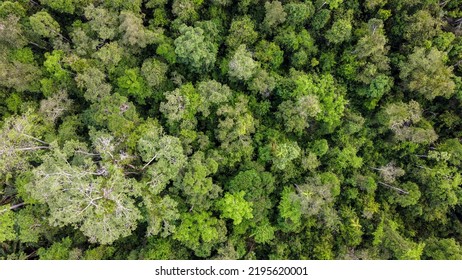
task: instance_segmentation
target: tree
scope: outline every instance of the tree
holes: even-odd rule
[[[412,100],[407,104],[402,102],[394,103],[389,103],[382,112],[379,117],[381,122],[388,128],[394,132],[395,139],[399,141],[410,141],[416,143],[431,143],[437,140],[437,135],[433,129],[422,117],[422,111],[418,102]]]
[[[43,37],[47,38],[51,38],[62,37],[59,23],[46,11],[40,11],[33,15],[29,18],[31,26],[34,32]]]
[[[251,53],[247,50],[245,45],[240,45],[234,54],[229,62],[229,71],[228,73],[230,77],[246,81],[250,79],[254,75],[258,65],[253,59]]]
[[[221,217],[226,218],[232,219],[234,225],[238,225],[245,219],[249,219],[253,218],[252,211],[252,202],[247,202],[244,198],[245,192],[241,191],[233,194],[229,193],[225,193],[225,196],[217,202],[217,207],[222,212]]]
[[[347,41],[348,41],[351,35],[352,27],[350,20],[346,19],[340,19],[336,21],[335,21],[330,30],[327,31],[325,36],[326,38],[330,43],[337,44]]]
[[[41,260],[66,260],[79,259],[81,252],[78,248],[71,249],[73,243],[70,237],[66,237],[59,242],[55,242],[49,249],[41,248],[38,250],[38,254]]]
[[[183,122],[195,123],[195,115],[198,109],[200,102],[200,95],[192,85],[193,84],[186,84],[172,91],[164,93],[166,100],[160,104],[160,112],[162,112],[167,120],[170,126],[174,127],[180,123]]]
[[[85,99],[91,102],[96,102],[100,101],[104,97],[110,96],[112,88],[110,84],[106,82],[107,77],[106,74],[97,68],[92,67],[87,69],[82,73],[78,73],[75,79],[77,85],[81,88],[86,88],[84,95]]]
[[[440,239],[436,238],[431,238],[428,240],[426,240],[426,245],[424,249],[423,254],[424,259],[439,260],[458,260],[462,259],[462,249],[457,241],[453,238],[444,238]]]
[[[4,121],[0,134],[0,169],[2,177],[15,170],[26,170],[29,166],[28,160],[30,155],[35,152],[49,149],[48,143],[42,140],[43,135],[46,128],[41,123],[40,116],[31,110],[29,110],[22,115],[12,116]]]
[[[122,237],[128,236],[136,228],[137,222],[140,218],[140,214],[132,197],[137,194],[137,184],[131,179],[125,178],[121,169],[113,165],[107,165],[99,166],[90,159],[82,157],[74,147],[66,147],[63,151],[53,143],[51,153],[43,156],[43,163],[33,171],[33,179],[28,187],[31,196],[41,203],[47,204],[50,210],[49,223],[55,226],[75,225],[88,237],[90,242],[94,243],[109,244]],[[73,156],[75,163],[69,162],[69,158]],[[77,157],[80,157],[81,163],[77,163]]]
[[[355,78],[358,81],[367,84],[369,84],[380,79],[380,73],[384,74],[388,73],[389,67],[389,59],[387,56],[388,51],[387,42],[387,38],[385,35],[384,26],[382,20],[376,19],[375,18],[368,21],[364,35],[358,40],[354,51],[356,59],[355,62],[359,59],[358,72]]]
[[[289,3],[284,5],[284,10],[287,14],[286,20],[286,24],[290,26],[294,26],[298,28],[300,28],[306,25],[311,16],[315,13],[315,9],[312,3],[311,2],[307,2],[305,3]]]
[[[85,17],[89,20],[89,25],[92,31],[96,32],[101,39],[106,40],[112,40],[118,33],[117,26],[118,28],[118,19],[116,14],[106,9],[98,7],[98,8],[93,6],[95,5],[91,4],[84,8],[84,13]],[[128,21],[125,28],[128,28]],[[129,30],[134,32],[134,29]]]
[[[40,113],[42,113],[48,121],[54,123],[60,118],[64,115],[69,112],[72,106],[73,102],[68,96],[67,91],[61,91],[46,99],[41,101],[40,106]]]
[[[275,168],[282,170],[286,169],[287,165],[293,160],[299,158],[301,151],[301,150],[297,143],[289,141],[290,142],[280,143],[273,143],[272,146],[272,157],[273,155],[272,161]]]
[[[232,97],[232,91],[227,85],[223,85],[218,82],[214,80],[209,80],[207,81],[203,81],[197,84],[197,90],[200,96],[201,101],[198,110],[204,117],[208,117],[211,113],[211,112],[216,113],[216,110],[222,105],[226,104]]]
[[[278,69],[283,62],[284,58],[284,53],[277,44],[273,42],[269,42],[265,40],[261,40],[257,45],[255,49],[255,58],[261,63],[264,68],[272,69],[274,70]]]
[[[248,87],[251,91],[256,92],[257,92],[264,97],[269,97],[276,86],[276,78],[274,77],[264,70],[259,70],[254,76],[252,80],[249,82],[249,86]]]
[[[14,215],[9,206],[1,206],[0,209],[0,242],[4,243],[2,242],[13,240],[16,238],[16,233],[14,229],[14,225],[15,223],[14,219]]]
[[[11,88],[19,92],[29,91],[32,92],[38,92],[40,88],[40,84],[39,81],[42,75],[42,71],[36,64],[32,56],[32,60],[25,62],[17,60],[10,61],[5,57],[7,53],[0,55],[0,84],[2,87]]]
[[[272,1],[274,2],[265,2],[265,10],[266,12],[265,17],[263,22],[263,26],[267,32],[272,33],[272,29],[274,29],[278,25],[283,23],[286,19],[287,13],[285,12],[281,2],[277,1]]]
[[[196,21],[199,17],[198,10],[202,4],[204,0],[197,0],[193,1],[189,0],[174,0],[172,6],[172,13],[182,22],[188,22],[190,23]]]
[[[433,100],[435,97],[440,96],[447,98],[451,97],[455,89],[455,84],[451,77],[453,77],[452,68],[445,65],[446,55],[445,53],[440,51],[435,48],[431,48],[429,52],[422,48],[416,48],[412,54],[408,57],[407,61],[400,64],[400,77],[405,83],[407,87],[410,91],[414,91],[420,94],[429,100]]]
[[[148,122],[139,127],[135,133],[141,136],[136,141],[137,150],[144,164],[141,168],[141,170],[146,170],[147,174],[146,178],[149,191],[154,194],[158,194],[165,188],[169,181],[175,179],[181,169],[185,165],[186,160],[180,140],[178,138],[168,135],[164,135],[162,127],[154,121],[148,121]]]
[[[99,128],[106,128],[113,133],[117,137],[121,136],[125,137],[133,131],[139,122],[139,117],[136,111],[136,107],[133,103],[128,101],[127,97],[121,95],[117,93],[116,94],[104,96],[96,102],[92,103],[84,112],[83,117],[87,125]]]
[[[227,188],[231,194],[236,193],[245,192],[244,198],[246,202],[252,203],[252,214],[253,218],[252,221],[256,223],[263,222],[267,219],[269,214],[274,206],[274,202],[270,199],[270,195],[275,191],[275,178],[271,173],[257,170],[258,169],[250,169],[248,170],[239,172],[237,175],[232,178]]]
[[[407,18],[408,24],[405,25],[405,29],[403,33],[403,37],[414,45],[419,46],[423,45],[426,40],[430,40],[440,32],[442,23],[440,19],[434,17],[426,10],[419,10],[411,16]]]
[[[216,199],[222,191],[218,185],[214,183],[211,176],[217,172],[218,167],[218,163],[214,160],[210,158],[206,158],[203,152],[199,151],[192,155],[183,172],[183,175],[175,182],[175,186],[182,192],[186,202],[190,205],[190,210],[202,211],[206,211],[213,205],[212,201]]]
[[[149,97],[152,93],[151,89],[148,86],[147,82],[141,74],[140,69],[136,68],[133,68],[124,70],[124,75],[117,79],[117,84],[120,90],[120,93],[123,95],[133,96],[139,104],[144,104],[144,100]]]
[[[143,62],[141,69],[141,72],[150,87],[157,87],[167,80],[166,74],[167,74],[168,69],[168,65],[158,60],[154,59],[148,59]]]
[[[255,28],[254,23],[249,16],[245,16],[241,18],[233,19],[229,30],[229,34],[226,38],[226,44],[228,48],[232,50],[237,49],[240,45],[244,44],[249,46],[253,45],[256,41],[258,37],[258,33],[254,30]]]
[[[347,102],[344,97],[345,92],[343,88],[337,86],[335,81],[332,75],[326,74],[319,76],[314,76],[302,74],[294,71],[292,74],[292,78],[290,82],[293,82],[294,90],[288,94],[291,97],[298,97],[309,94],[312,94],[318,97],[321,114],[316,115],[316,119],[325,123],[328,129],[332,129],[340,124],[340,120],[344,113],[345,106]]]
[[[147,213],[147,220],[148,224],[147,235],[159,235],[164,238],[172,234],[176,231],[176,222],[180,217],[180,213],[178,209],[178,202],[167,195],[163,197],[157,196],[153,196],[147,193],[148,194],[143,195],[143,201],[145,205]]]
[[[178,57],[179,62],[187,65],[193,72],[200,73],[209,71],[215,63],[217,51],[217,46],[205,39],[204,32],[201,28],[187,26],[183,24],[179,27],[180,36],[174,41],[175,47],[175,52]]]
[[[287,131],[290,132],[301,133],[309,127],[309,122],[315,118],[321,111],[319,102],[317,96],[313,95],[301,96],[296,102],[289,100],[281,103],[278,108],[280,118],[282,118]]]
[[[210,212],[196,212],[190,213],[186,212],[181,215],[181,223],[173,237],[189,248],[193,250],[196,256],[203,257],[209,257],[212,249],[226,240],[226,228],[223,221],[211,216]]]
[[[10,14],[4,17],[4,16],[0,17],[0,26],[3,28],[0,28],[0,46],[5,46],[15,48],[19,48],[24,46],[27,42],[26,38],[24,37],[23,30],[22,26],[20,22],[20,17],[14,14]]]
[[[130,11],[121,11],[119,18],[120,21],[119,32],[123,34],[121,42],[129,46],[135,46],[140,48],[144,48],[153,42],[155,36],[152,31],[144,27],[142,19],[132,12]]]

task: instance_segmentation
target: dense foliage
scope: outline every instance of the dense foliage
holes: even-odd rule
[[[0,259],[462,259],[462,79],[462,0],[171,0],[0,0]]]

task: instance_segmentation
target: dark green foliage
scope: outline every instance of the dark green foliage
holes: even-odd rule
[[[462,259],[462,188],[462,112],[462,60],[461,1],[376,0],[358,1],[328,0],[305,1],[209,0],[101,0],[0,1],[0,259],[439,259]]]

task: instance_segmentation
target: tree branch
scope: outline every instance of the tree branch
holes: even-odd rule
[[[382,182],[377,182],[382,185],[390,188],[399,192],[399,193],[408,195],[410,193],[404,190],[390,185]]]

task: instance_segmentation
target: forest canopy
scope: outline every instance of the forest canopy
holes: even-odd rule
[[[0,259],[462,259],[462,0],[117,0],[0,0]]]

